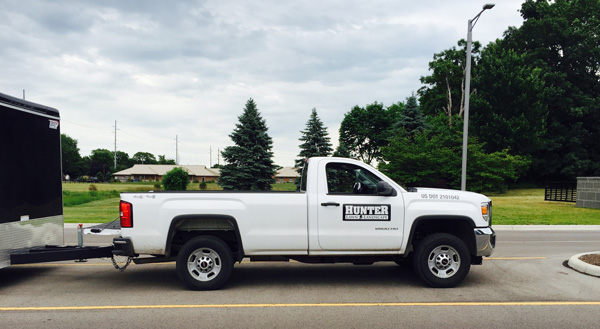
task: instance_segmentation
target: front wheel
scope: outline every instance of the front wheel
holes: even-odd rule
[[[177,274],[187,287],[194,290],[213,290],[218,289],[226,283],[231,274],[234,262],[230,248],[220,239],[210,236],[201,236],[188,241],[179,252],[177,257],[176,264]]]
[[[462,282],[470,270],[471,260],[470,254],[464,242],[455,236],[450,234],[442,233],[437,233],[426,237],[417,246],[413,259],[413,266],[417,274],[429,285],[433,287],[446,288],[454,287]]]

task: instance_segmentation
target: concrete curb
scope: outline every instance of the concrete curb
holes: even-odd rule
[[[590,264],[584,262],[579,259],[582,256],[590,254],[600,254],[600,250],[595,252],[591,252],[578,254],[573,256],[569,259],[568,264],[570,267],[579,272],[598,277],[600,277],[600,266],[597,266]]]

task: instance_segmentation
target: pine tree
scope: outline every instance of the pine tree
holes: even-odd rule
[[[422,112],[417,103],[416,97],[414,94],[406,98],[406,103],[399,116],[396,126],[397,130],[403,129],[408,136],[412,138],[416,133],[423,132],[426,127],[426,121],[425,116]]]
[[[298,139],[304,143],[299,145],[301,150],[298,155],[300,158],[295,161],[295,166],[301,170],[304,164],[306,158],[320,156],[329,156],[333,150],[327,130],[318,116],[315,108],[313,108],[311,115],[306,124],[306,130],[301,131],[302,137]]]
[[[226,147],[222,153],[223,158],[227,164],[221,168],[218,184],[226,190],[271,190],[271,184],[275,182],[274,176],[278,167],[273,164],[272,139],[267,133],[268,128],[265,121],[261,116],[253,99],[251,97],[246,103],[243,114],[238,117],[239,121],[234,130],[229,136],[235,144],[235,146]]]

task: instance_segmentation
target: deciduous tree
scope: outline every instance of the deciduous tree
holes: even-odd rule
[[[89,176],[94,176],[99,171],[105,174],[111,170],[114,165],[114,153],[106,149],[94,149],[90,157],[89,172]]]
[[[152,153],[146,152],[137,152],[132,156],[132,160],[134,164],[156,164],[157,162],[156,158]]]
[[[80,176],[84,173],[84,164],[77,145],[78,141],[74,139],[65,134],[61,134],[62,163],[62,169],[64,175],[69,175],[72,180]]]
[[[548,111],[545,133],[543,137],[544,144],[541,150],[535,154],[533,172],[536,177],[546,179],[561,179],[600,174],[600,148],[597,147],[600,130],[600,0],[560,0],[552,1],[536,0],[526,0],[520,11],[524,19],[523,25],[518,28],[510,28],[505,34],[505,47],[525,57],[526,64],[531,68],[540,70],[546,92],[542,96],[542,100]]]
[[[346,113],[340,127],[340,134],[339,138],[340,144],[344,144],[347,148],[351,156],[364,162],[370,164],[375,160],[381,159],[381,147],[388,145],[388,139],[391,137],[393,124],[398,120],[398,113],[394,108],[386,109],[382,103],[375,102],[363,108],[357,105],[352,108],[350,112]]]
[[[466,41],[462,39],[458,41],[459,50],[455,47],[445,50],[439,53],[434,54],[433,61],[429,62],[429,68],[431,75],[420,78],[421,83],[425,85],[418,90],[422,110],[425,114],[436,116],[440,113],[444,113],[448,121],[448,125],[452,125],[452,119],[454,115],[458,115],[462,116],[464,109],[464,84],[466,61]],[[479,55],[481,44],[476,41],[472,43],[472,70],[475,71],[479,59]]]
[[[388,147],[383,148],[384,161],[378,165],[382,171],[397,182],[406,186],[413,186],[451,188],[460,188],[461,172],[462,126],[462,119],[456,115],[453,125],[448,126],[446,114],[441,114],[436,117],[430,117],[429,123],[430,129],[415,134],[412,138],[405,134],[396,134]],[[509,183],[517,180],[526,170],[530,161],[525,157],[511,155],[506,149],[498,152],[486,153],[483,149],[482,144],[474,137],[469,137],[468,153],[467,188],[472,191],[503,191],[507,189]]]

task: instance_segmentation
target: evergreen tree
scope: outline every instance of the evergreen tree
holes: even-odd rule
[[[396,126],[397,129],[402,129],[408,136],[412,138],[416,133],[423,132],[426,127],[426,120],[425,116],[422,112],[417,103],[417,99],[414,94],[407,98],[406,103],[399,116]]]
[[[221,167],[220,176],[218,184],[226,190],[271,190],[271,184],[275,182],[274,176],[276,172],[277,166],[273,162],[272,141],[271,137],[266,133],[268,129],[265,121],[261,116],[253,99],[251,97],[246,103],[243,114],[238,117],[239,122],[233,132],[229,136],[235,144],[235,146],[226,147],[222,153],[223,158],[227,164]]]
[[[298,155],[300,158],[295,161],[295,166],[301,170],[304,164],[305,158],[320,156],[329,156],[333,150],[327,130],[318,116],[315,108],[313,108],[310,118],[306,124],[306,129],[302,131],[301,130],[302,136],[299,140],[303,142],[300,146],[301,151]]]
[[[333,154],[334,157],[339,157],[352,158],[352,157],[348,148],[343,141],[339,141],[339,144]]]

